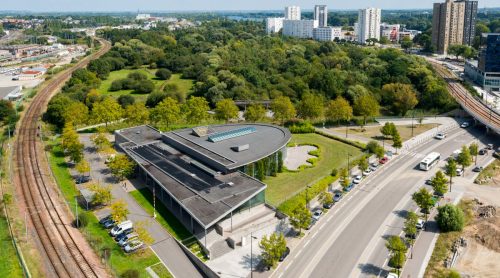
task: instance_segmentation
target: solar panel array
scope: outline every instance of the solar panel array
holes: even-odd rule
[[[211,142],[218,142],[246,135],[253,133],[257,131],[255,127],[243,127],[245,128],[241,128],[223,132],[218,133],[208,136],[208,140]]]

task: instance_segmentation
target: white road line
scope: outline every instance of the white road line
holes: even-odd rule
[[[377,278],[380,277],[381,273],[382,275],[383,269],[381,269],[378,274],[377,277]]]
[[[311,238],[315,238],[318,233],[319,232],[315,232],[315,234],[313,234]]]
[[[278,278],[282,277],[283,273],[284,272],[280,273],[280,275],[276,278]]]
[[[297,258],[301,253],[302,251],[302,249],[298,251],[295,257]]]
[[[310,239],[304,244],[304,248],[305,247],[309,244],[311,240]]]

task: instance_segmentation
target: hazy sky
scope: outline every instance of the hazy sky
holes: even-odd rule
[[[287,5],[298,5],[305,9],[312,9],[315,4],[327,4],[330,9],[357,9],[367,7],[376,7],[384,9],[432,8],[432,2],[444,2],[444,0],[371,0],[356,0],[352,1],[340,0],[320,1],[316,0],[275,1],[277,0],[0,0],[0,10],[50,11],[135,11],[139,10],[158,11],[204,10],[273,10],[280,9]],[[487,7],[500,7],[500,0],[481,0],[479,3],[480,8]]]

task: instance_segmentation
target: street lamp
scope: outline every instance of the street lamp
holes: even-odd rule
[[[250,237],[251,235],[250,240],[251,240],[250,247],[250,255],[251,259],[250,263],[251,277],[252,278],[253,278],[253,239],[258,239],[258,238],[253,236],[253,232],[251,232]]]
[[[350,157],[352,156],[348,151],[347,154],[347,161],[348,159],[347,164],[348,175],[350,176]]]

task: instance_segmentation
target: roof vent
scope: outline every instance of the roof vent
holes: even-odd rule
[[[232,150],[236,152],[240,152],[248,150],[250,146],[248,145],[250,144],[246,144],[244,145],[236,146],[231,148]]]
[[[233,186],[235,184],[233,182],[229,182],[227,183],[229,186]]]

